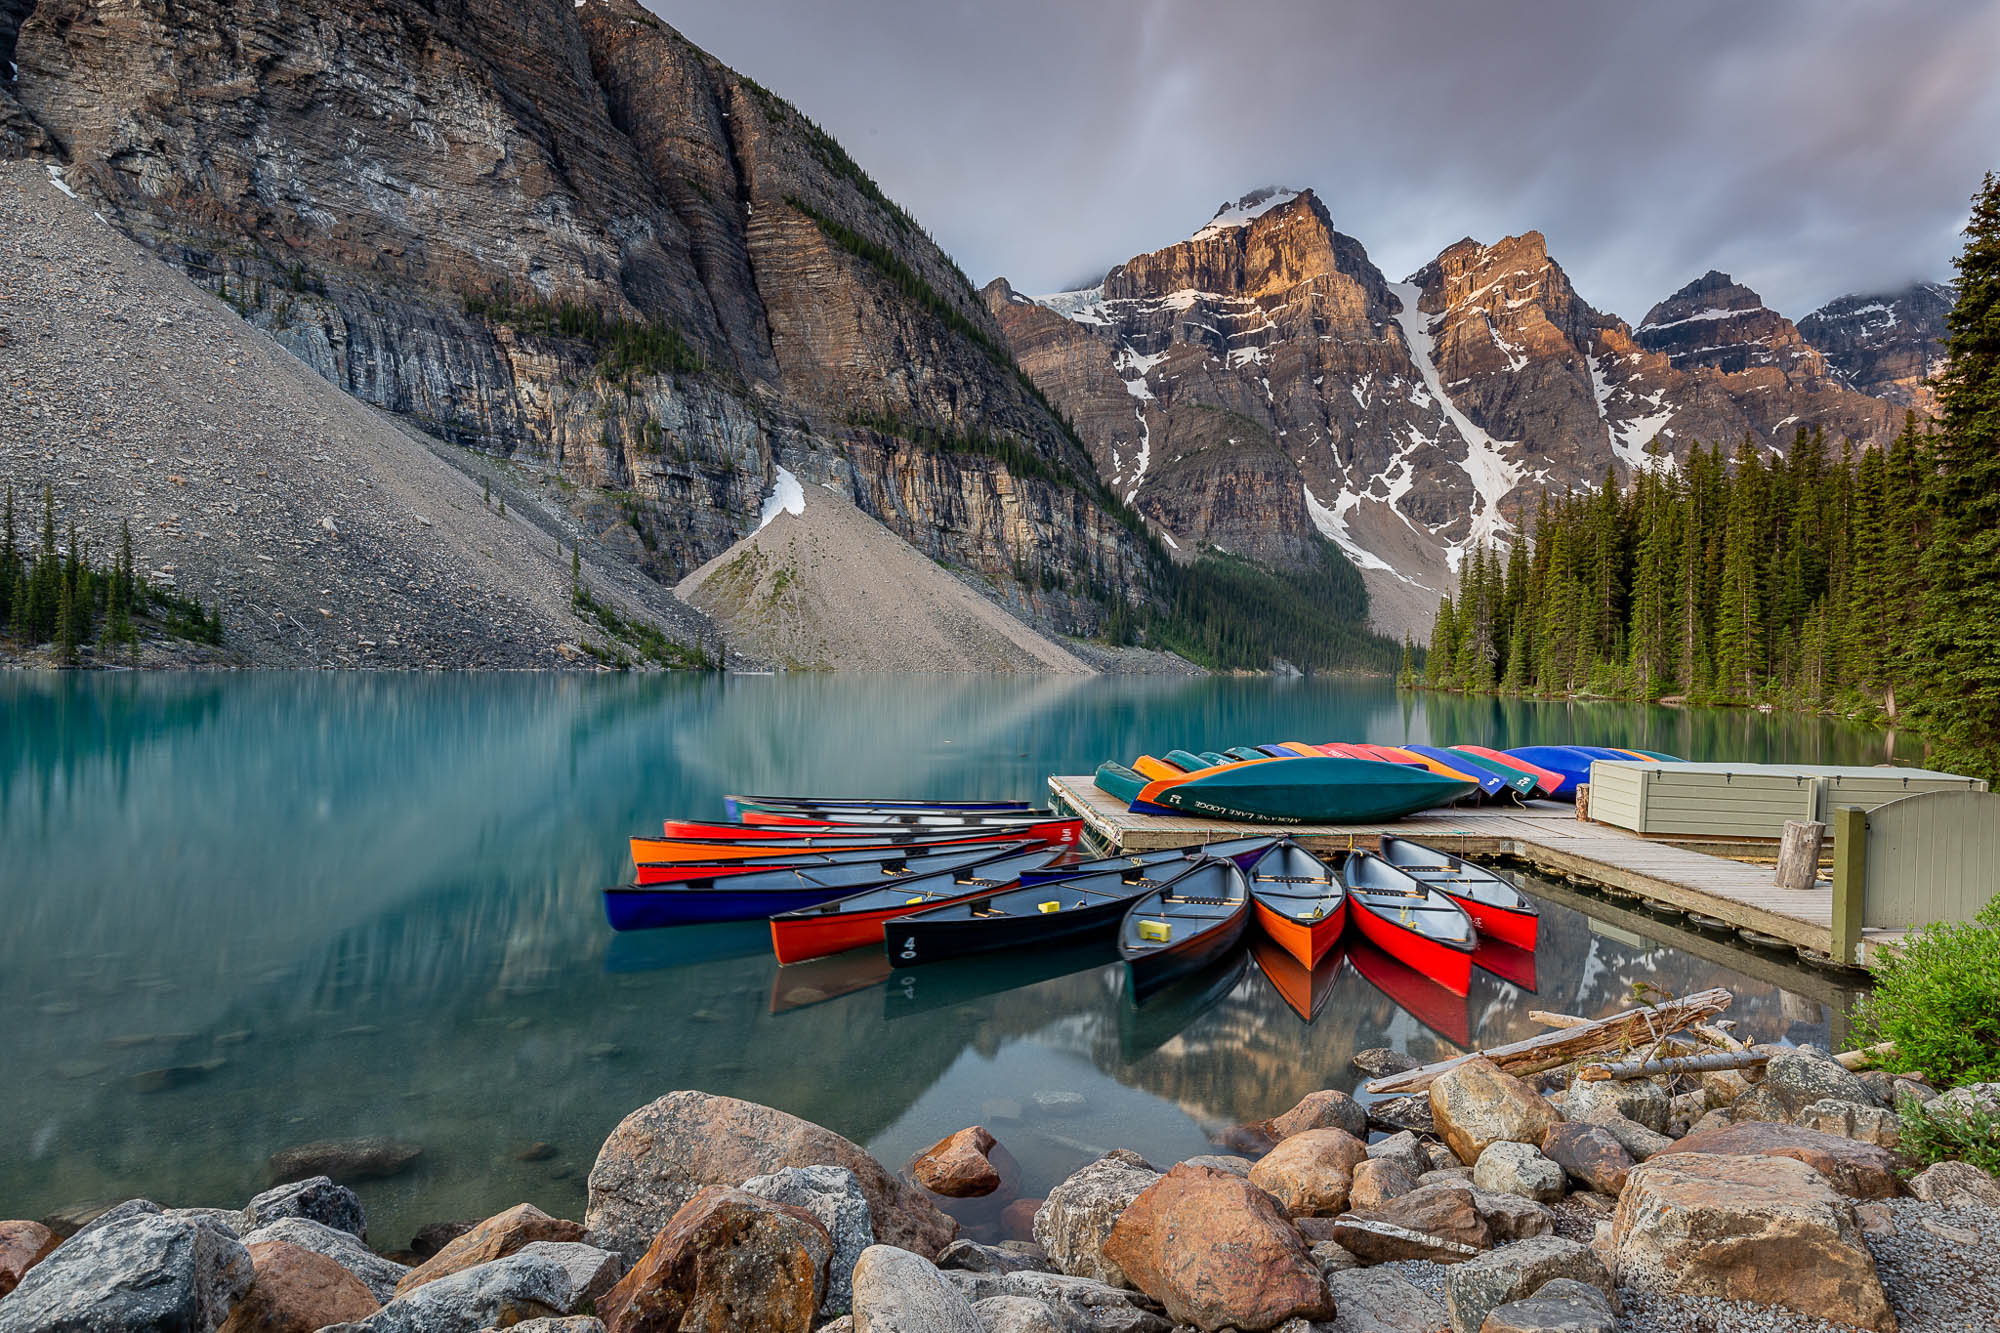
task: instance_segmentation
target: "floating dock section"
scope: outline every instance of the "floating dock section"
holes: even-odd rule
[[[1832,887],[1795,891],[1776,888],[1772,867],[1728,859],[1732,855],[1772,855],[1776,844],[1754,834],[1662,840],[1601,823],[1580,821],[1572,805],[1538,800],[1520,806],[1451,808],[1422,812],[1391,823],[1360,825],[1300,825],[1285,829],[1320,854],[1377,848],[1384,831],[1465,856],[1518,859],[1546,876],[1684,913],[1699,924],[1733,929],[1755,944],[1790,946],[1810,961],[1831,962],[1834,956]],[[1126,805],[1096,788],[1090,776],[1056,776],[1049,779],[1053,805],[1084,820],[1093,842],[1113,851],[1140,851],[1278,830],[1189,816],[1131,814]],[[1855,960],[1866,967],[1873,951],[1895,944],[1903,930],[1863,930]],[[1802,797],[1794,818],[1806,818]]]

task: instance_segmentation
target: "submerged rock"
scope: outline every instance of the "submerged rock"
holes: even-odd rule
[[[911,1161],[911,1171],[919,1183],[934,1193],[953,1198],[984,1197],[1000,1187],[1001,1175],[987,1155],[996,1147],[996,1140],[984,1127],[975,1125],[956,1132],[921,1152]]]
[[[352,1139],[319,1141],[290,1147],[272,1155],[268,1162],[268,1178],[275,1185],[318,1176],[344,1181],[389,1178],[404,1172],[423,1154],[422,1146],[383,1137],[366,1137]]]

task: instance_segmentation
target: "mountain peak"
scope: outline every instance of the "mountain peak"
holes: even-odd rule
[[[1717,270],[1710,270],[1701,277],[1689,283],[1649,310],[1639,326],[1641,330],[1659,328],[1696,321],[1714,320],[1766,310],[1761,296],[1752,289],[1738,283],[1728,274]]]
[[[1253,221],[1310,193],[1307,189],[1267,185],[1250,191],[1233,202],[1225,201],[1206,225],[1193,236],[1195,240],[1208,239],[1247,225]]]

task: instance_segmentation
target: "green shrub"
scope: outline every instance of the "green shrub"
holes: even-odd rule
[[[1928,1165],[1947,1160],[1964,1161],[1991,1174],[2000,1174],[2000,1117],[1975,1106],[1962,1113],[1941,1108],[1934,1102],[1926,1106],[1911,1108],[1903,1114],[1900,1132],[1900,1151],[1915,1161]]]
[[[1935,1084],[1946,1087],[1972,1082],[2000,1081],[2000,897],[1983,908],[1976,923],[1937,923],[1909,935],[1899,950],[1877,969],[1874,992],[1856,1005],[1856,1031],[1868,1042],[1894,1041],[1896,1050],[1882,1064],[1893,1071],[1920,1071]]]

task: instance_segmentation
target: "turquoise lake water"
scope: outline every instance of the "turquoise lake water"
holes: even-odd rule
[[[1759,1039],[1836,1040],[1844,994],[1828,976],[1627,907],[1524,879],[1546,909],[1533,990],[1478,973],[1469,999],[1382,986],[1350,967],[1311,1026],[1296,1017],[1254,964],[1141,1011],[1123,999],[1120,968],[1093,953],[890,972],[878,953],[779,970],[762,923],[613,936],[595,890],[631,876],[624,840],[670,814],[719,817],[725,791],[1045,797],[1047,774],[1089,772],[1102,758],[1290,739],[1620,743],[1697,758],[1867,764],[1893,745],[1880,732],[1786,714],[1401,696],[1383,682],[942,677],[68,676],[0,674],[0,1143],[0,1217],[29,1217],[141,1193],[168,1205],[238,1205],[264,1184],[267,1156],[301,1142],[381,1134],[423,1145],[411,1171],[360,1185],[377,1246],[396,1249],[424,1222],[485,1215],[524,1199],[578,1217],[595,1148],[624,1113],[669,1090],[692,1087],[755,1099],[823,1123],[870,1147],[892,1167],[953,1129],[983,1121],[1018,1160],[1022,1193],[1037,1194],[1100,1149],[1128,1145],[1162,1161],[1203,1151],[1222,1125],[1276,1113],[1313,1088],[1356,1086],[1346,1058],[1359,1047],[1390,1044],[1426,1058],[1529,1033],[1528,1008],[1608,1013],[1642,980],[1679,992],[1720,983],[1739,990],[1734,1016]],[[1038,1090],[1082,1093],[1082,1110],[1058,1117],[1034,1107]],[[990,1227],[1002,1197],[959,1208],[968,1225]]]

